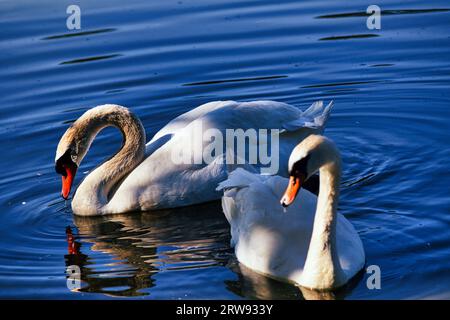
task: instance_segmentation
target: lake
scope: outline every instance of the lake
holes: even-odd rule
[[[68,30],[66,25],[68,1],[24,1],[1,2],[0,49],[0,142],[3,150],[0,162],[0,298],[93,299],[310,299],[314,294],[255,273],[237,262],[230,247],[229,227],[218,202],[178,209],[96,218],[76,218],[60,196],[61,178],[54,172],[54,156],[59,139],[69,125],[90,107],[106,103],[120,104],[131,108],[144,123],[148,140],[171,119],[201,104],[216,100],[273,100],[285,102],[305,110],[314,100],[336,101],[325,134],[336,142],[343,156],[344,168],[339,211],[353,223],[363,242],[368,266],[379,265],[381,272],[381,289],[370,289],[365,285],[370,274],[364,272],[348,286],[329,295],[314,298],[359,299],[385,299],[450,298],[450,171],[448,163],[450,156],[450,6],[447,1],[282,1],[197,1],[189,0],[147,1],[139,0],[98,2],[76,1],[81,9],[81,30]],[[105,129],[96,139],[77,176],[76,184],[102,161],[113,154],[121,146],[121,136],[115,129]],[[82,289],[78,292],[68,290],[65,267],[76,264],[82,268]],[[375,3],[382,8],[381,29],[368,29],[366,8]]]

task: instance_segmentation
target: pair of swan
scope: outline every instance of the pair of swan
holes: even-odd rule
[[[331,104],[325,107],[321,102],[317,102],[304,112],[288,104],[271,101],[237,102],[231,101],[217,101],[202,105],[172,120],[165,126],[146,144],[144,127],[137,117],[126,108],[116,105],[103,105],[88,110],[68,128],[58,144],[55,161],[56,171],[62,175],[62,197],[68,199],[77,170],[97,134],[107,126],[117,127],[123,135],[123,146],[114,156],[91,172],[78,187],[72,199],[72,209],[75,214],[87,216],[111,214],[186,206],[220,199],[221,193],[215,190],[218,184],[227,178],[228,173],[239,167],[258,171],[262,165],[227,161],[230,152],[235,160],[239,155],[236,148],[228,148],[208,162],[174,163],[173,156],[177,153],[197,155],[206,150],[211,141],[202,140],[202,135],[212,129],[221,133],[225,138],[227,129],[256,130],[279,129],[279,153],[271,156],[279,159],[279,172],[284,175],[287,171],[287,160],[291,151],[297,143],[310,134],[322,132],[331,108]]]
[[[338,151],[332,142],[320,136],[328,118],[332,103],[325,107],[322,102],[317,102],[303,112],[287,104],[271,101],[240,102],[228,101],[220,101],[204,104],[172,120],[155,135],[149,143],[145,144],[145,131],[139,119],[126,108],[116,105],[104,105],[88,110],[66,131],[58,144],[55,161],[55,170],[62,175],[62,195],[65,199],[69,197],[76,172],[96,135],[107,126],[117,127],[123,135],[123,147],[110,159],[98,167],[85,178],[76,191],[71,202],[74,214],[89,216],[178,207],[219,199],[224,192],[222,203],[225,214],[231,226],[232,240],[238,260],[251,269],[313,289],[332,289],[342,286],[364,266],[364,251],[359,237],[349,222],[341,215],[336,212],[339,192],[340,170],[340,159]],[[173,152],[190,151],[194,154],[205,147],[205,141],[195,144],[190,141],[201,122],[203,132],[212,129],[218,130],[225,135],[226,129],[235,128],[246,129],[280,129],[279,152],[280,174],[289,173],[290,180],[277,176],[268,177],[250,173],[262,168],[259,164],[230,164],[225,161],[226,154],[232,152],[236,157],[235,150],[225,150],[209,163],[193,164],[175,164],[172,160]],[[300,188],[301,184],[320,169],[320,190],[318,200],[312,193]],[[291,205],[284,214],[278,200],[287,184],[287,189],[281,201],[283,206]]]

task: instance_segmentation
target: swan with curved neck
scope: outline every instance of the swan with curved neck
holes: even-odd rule
[[[268,178],[252,174],[240,169],[233,171],[228,179],[218,187],[226,190],[222,201],[224,210],[232,229],[232,239],[238,260],[248,267],[260,272],[285,280],[294,282],[306,288],[318,290],[331,290],[340,287],[346,283],[364,266],[365,260],[364,250],[360,239],[350,222],[337,212],[341,174],[341,159],[338,149],[332,141],[320,135],[311,135],[294,148],[289,159],[289,180],[279,177]],[[318,197],[301,188],[303,183],[318,170],[320,174],[320,185]],[[266,199],[262,205],[260,199]]]
[[[88,212],[94,211],[99,213],[107,204],[110,193],[118,182],[141,163],[144,158],[145,150],[145,131],[140,120],[126,108],[115,105],[103,105],[89,110],[82,116],[65,132],[58,145],[56,155],[56,171],[62,175],[62,195],[66,200],[69,195],[76,172],[97,134],[105,127],[114,126],[121,131],[123,138],[123,144],[120,150],[111,158],[98,167],[82,181],[72,201],[72,206],[79,211]]]
[[[141,121],[127,108],[116,105],[103,105],[88,110],[68,128],[58,144],[55,161],[55,169],[62,177],[62,195],[65,199],[69,197],[77,170],[96,136],[104,128],[110,126],[118,128],[122,132],[123,142],[121,149],[111,158],[92,171],[81,183],[73,196],[72,207],[74,213],[80,215],[102,215],[185,206],[219,199],[221,194],[214,189],[218,183],[226,179],[228,172],[239,166],[222,161],[226,154],[217,154],[211,163],[175,163],[172,155],[180,153],[201,154],[209,142],[192,143],[192,137],[197,136],[197,123],[203,123],[202,133],[210,129],[219,130],[225,136],[226,129],[259,129],[276,128],[284,130],[279,139],[279,159],[288,161],[289,151],[295,144],[295,139],[302,139],[312,133],[319,133],[323,130],[332,105],[324,107],[322,102],[317,102],[304,112],[287,104],[271,101],[238,102],[230,101],[217,101],[202,105],[177,117],[156,133],[149,143],[145,144],[145,132]],[[253,165],[254,170],[259,169],[258,165]]]

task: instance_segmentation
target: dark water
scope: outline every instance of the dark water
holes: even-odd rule
[[[335,100],[335,107],[326,132],[341,148],[345,164],[340,211],[354,224],[364,243],[368,265],[380,265],[382,290],[368,290],[366,273],[333,297],[347,299],[450,298],[450,170],[449,90],[450,78],[450,5],[447,1],[376,1],[383,10],[381,30],[367,30],[365,11],[370,1],[287,1],[280,4],[275,1],[135,1],[77,1],[82,13],[81,30],[68,31],[66,27],[66,8],[72,1],[28,1],[1,1],[0,26],[0,140],[2,152],[0,161],[0,298],[51,298],[92,299],[120,297],[184,299],[189,298],[302,298],[311,296],[295,287],[260,276],[236,263],[229,247],[229,230],[218,203],[183,209],[94,219],[76,219],[59,197],[60,179],[54,172],[54,154],[58,140],[69,124],[86,110],[98,104],[115,103],[131,107],[143,121],[148,139],[170,119],[205,102],[224,99],[244,100],[269,99],[286,102],[304,108],[316,99]],[[120,146],[120,134],[107,128],[96,140],[83,164],[77,181]],[[66,286],[65,267],[75,263],[82,267],[83,290],[72,293]],[[73,235],[69,255],[66,231],[70,229]]]

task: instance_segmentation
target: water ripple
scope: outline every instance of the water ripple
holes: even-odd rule
[[[61,34],[42,38],[42,40],[49,40],[62,39],[74,37],[78,37],[92,35],[103,33],[112,32],[116,30],[115,28],[106,28],[104,29],[99,29],[95,30],[87,31],[72,33]]]
[[[183,84],[183,86],[191,86],[208,85],[226,83],[241,82],[250,81],[254,81],[269,80],[274,79],[287,78],[287,76],[285,75],[276,75],[272,76],[255,77],[249,78],[231,79],[221,80],[207,81],[191,83]]]
[[[65,61],[59,63],[60,65],[75,64],[89,62],[101,60],[109,59],[121,56],[121,54],[111,54],[109,55],[95,56],[83,58],[81,58]]]
[[[369,38],[380,37],[380,35],[376,34],[353,34],[355,35],[351,35],[333,36],[320,38],[319,41],[329,41],[348,40],[365,38]]]
[[[440,9],[408,9],[386,10],[381,10],[381,15],[397,15],[416,14],[437,13],[450,11],[450,9],[446,8],[442,8]],[[362,17],[366,17],[370,15],[365,12],[352,12],[348,13],[343,13],[335,14],[321,15],[314,18],[318,19],[330,19],[341,18]]]

